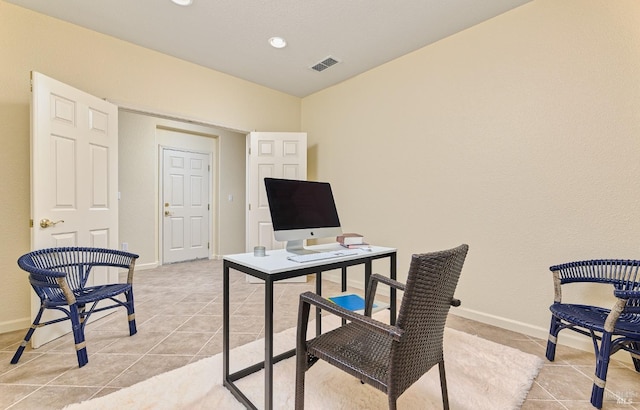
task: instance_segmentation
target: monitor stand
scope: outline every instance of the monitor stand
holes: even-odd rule
[[[300,255],[304,254],[308,254],[317,253],[317,252],[310,250],[304,248],[304,240],[290,240],[292,241],[287,241],[286,248],[287,252],[288,252]]]

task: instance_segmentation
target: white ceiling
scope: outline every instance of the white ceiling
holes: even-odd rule
[[[484,21],[526,3],[531,0],[193,0],[193,5],[184,8],[165,0],[5,0],[11,3],[148,48],[296,96],[303,97],[335,84]],[[310,67],[330,56],[340,62],[321,72],[312,71]],[[283,36],[289,44],[285,49],[274,49],[267,42],[272,36]]]

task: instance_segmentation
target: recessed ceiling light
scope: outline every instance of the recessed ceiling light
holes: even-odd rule
[[[280,37],[273,37],[269,39],[269,44],[275,48],[279,48],[278,49],[286,47],[287,43],[286,40]]]
[[[192,4],[193,0],[170,0],[174,3],[181,6],[188,6]]]

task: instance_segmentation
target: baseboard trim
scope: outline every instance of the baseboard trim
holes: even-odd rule
[[[31,325],[31,321],[29,317],[18,319],[8,321],[0,322],[0,334],[11,332],[19,330],[25,330]]]
[[[548,337],[548,328],[536,326],[523,322],[517,321],[510,319],[467,308],[462,305],[462,306],[450,309],[450,314],[473,320],[498,327],[527,335],[533,337],[545,340],[546,341]]]
[[[473,320],[523,334],[535,338],[541,339],[545,347],[548,339],[549,329],[506,318],[493,315],[466,308],[461,306],[450,310],[450,314]],[[560,345],[592,353],[594,352],[593,342],[591,338],[572,331],[564,330],[558,336],[557,344]],[[626,363],[633,363],[630,356],[627,352],[619,351],[611,357]],[[556,360],[561,359],[561,357],[556,357]]]
[[[158,262],[150,262],[152,263],[140,264],[136,263],[135,268],[135,270],[148,270],[156,268],[160,265],[159,264]],[[135,280],[134,278],[134,282],[135,284]]]

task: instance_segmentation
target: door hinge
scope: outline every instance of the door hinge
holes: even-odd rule
[[[251,155],[251,148],[249,148],[248,151],[248,155]]]
[[[248,204],[248,210],[251,211],[251,204]]]
[[[210,204],[207,205],[207,210],[210,210]]]
[[[33,219],[30,219],[29,223],[29,227],[32,228],[33,228]]]
[[[207,249],[210,249],[210,244],[208,241],[207,245]]]

